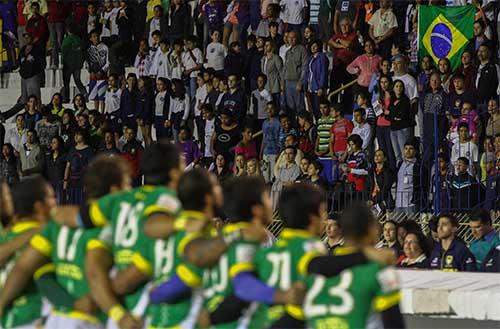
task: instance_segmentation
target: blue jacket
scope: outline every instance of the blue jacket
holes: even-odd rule
[[[136,101],[138,92],[135,90],[131,91],[127,88],[125,88],[122,92],[120,102],[120,116],[123,121],[127,121],[132,120],[136,118]]]
[[[320,52],[315,56],[310,56],[307,61],[305,69],[305,78],[304,85],[306,91],[317,92],[317,90],[322,89],[325,93],[328,86],[328,72],[329,62],[327,57],[324,53]]]
[[[430,259],[430,269],[440,269],[446,271],[476,271],[476,262],[474,256],[464,243],[454,238],[448,250],[444,251],[440,243],[436,245],[431,254]]]

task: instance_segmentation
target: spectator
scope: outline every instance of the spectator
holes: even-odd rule
[[[173,79],[172,82],[172,94],[170,97],[170,108],[168,114],[167,123],[167,127],[172,128],[173,136],[175,142],[177,143],[179,140],[178,135],[181,127],[185,125],[189,115],[190,111],[190,101],[189,96],[186,91],[183,83],[181,80]]]
[[[12,146],[14,153],[19,154],[22,150],[23,146],[26,142],[26,138],[27,130],[29,130],[25,128],[25,123],[23,114],[17,114],[15,120],[15,127],[10,128],[6,133],[4,143]]]
[[[170,11],[170,24],[168,28],[168,36],[169,40],[183,39],[192,34],[192,24],[191,11],[189,6],[182,0],[173,0]]]
[[[184,69],[183,74],[183,78],[189,81],[187,90],[191,104],[191,111],[194,109],[196,89],[196,79],[198,74],[203,66],[203,55],[201,50],[196,47],[196,39],[194,36],[186,37],[186,44],[185,51],[182,57],[182,64]]]
[[[299,135],[296,129],[293,127],[291,125],[290,119],[286,114],[282,113],[279,117],[280,127],[279,136],[279,140],[280,150],[284,149],[285,145],[285,142],[288,135],[293,135],[294,137],[298,137]]]
[[[479,208],[471,212],[470,217],[469,224],[474,240],[470,245],[470,249],[476,260],[477,269],[480,270],[483,266],[488,253],[500,245],[500,235],[493,228],[490,214],[488,210],[483,208]]]
[[[34,176],[38,174],[42,173],[43,167],[43,153],[38,143],[36,131],[34,130],[28,130],[26,134],[26,141],[23,147],[19,153],[19,166],[18,170],[20,179],[23,180]]]
[[[348,27],[350,30],[354,30],[358,27],[359,11],[359,2],[352,0],[345,0],[343,1],[338,1],[336,4],[333,20],[333,26],[334,34],[338,34],[342,29],[343,23],[348,22]]]
[[[383,212],[394,209],[394,200],[391,191],[393,185],[396,179],[394,172],[389,166],[383,150],[379,149],[374,153],[374,166],[370,168],[367,178],[365,194],[369,196],[368,205],[379,212]]]
[[[125,143],[122,149],[122,156],[127,160],[130,165],[132,177],[132,186],[137,187],[142,184],[142,175],[140,171],[140,163],[141,155],[143,151],[142,143],[136,139],[136,130],[135,126],[127,126],[124,130]]]
[[[487,136],[484,141],[483,147],[484,151],[481,155],[479,163],[481,183],[484,188],[487,184],[487,177],[494,175],[496,170],[495,166],[495,162],[496,158],[495,159],[494,144],[494,139],[488,136]]]
[[[471,40],[470,38],[467,48],[467,50],[472,53],[477,53],[478,50],[480,46],[484,44],[491,48],[492,45],[491,42],[485,34],[486,25],[485,24],[482,20],[478,20],[474,22],[473,27],[473,32],[474,36]]]
[[[204,17],[205,23],[208,30],[208,35],[213,36],[213,33],[217,31],[219,34],[219,42],[220,40],[220,34],[223,29],[223,21],[225,14],[224,10],[224,6],[219,1],[213,0],[208,0],[202,7],[202,14]]]
[[[273,172],[280,148],[279,139],[280,123],[276,116],[276,108],[274,103],[269,102],[266,107],[268,117],[263,123],[262,128],[263,136],[260,153],[260,156],[266,165],[262,169],[263,174],[264,178],[268,183],[273,181],[274,176]]]
[[[297,32],[293,31],[288,33],[288,39],[290,43],[290,49],[286,52],[284,64],[284,69],[282,78],[284,81],[284,90],[281,91],[285,93],[285,100],[287,113],[292,114],[292,115],[301,112],[304,108],[303,83],[305,76],[307,56],[307,51],[304,46],[298,43],[298,37]]]
[[[497,97],[500,92],[500,67],[490,59],[491,54],[491,50],[488,46],[484,44],[478,47],[477,56],[479,63],[477,70],[477,74],[475,82],[475,86],[477,90],[477,98],[478,110],[481,117],[484,117],[489,99]]]
[[[388,248],[393,250],[396,257],[399,257],[403,252],[402,246],[399,243],[397,237],[397,227],[396,223],[392,220],[387,220],[383,225],[383,238],[374,248]]]
[[[464,157],[459,157],[456,162],[455,169],[456,174],[452,176],[452,180],[449,184],[451,204],[452,209],[462,212],[477,205],[480,198],[479,184],[475,177],[471,176],[468,171],[469,171],[470,163],[468,158]]]
[[[59,64],[59,58],[60,48],[63,40],[66,15],[67,15],[68,8],[66,3],[61,1],[53,1],[48,1],[48,13],[47,20],[51,46],[50,59],[50,68],[54,69],[58,68]]]
[[[138,89],[136,97],[135,111],[135,115],[137,120],[137,124],[141,131],[141,134],[144,140],[146,147],[150,146],[152,144],[151,127],[153,120],[155,102],[154,97],[152,84],[152,80],[147,77],[143,77],[138,80]]]
[[[61,124],[58,117],[52,114],[47,108],[42,111],[42,119],[36,123],[35,128],[38,137],[40,148],[41,146],[43,151],[44,151],[50,148],[52,139],[57,136],[60,136],[61,130]]]
[[[301,168],[301,172],[305,174],[303,178],[308,178],[308,167],[312,160],[307,159],[307,165],[304,164],[304,168],[301,167],[301,160],[304,158],[304,154],[301,150],[297,148],[297,139],[295,135],[289,134],[285,139],[285,144],[280,153],[276,161],[274,168],[274,176],[278,175],[277,174],[277,170],[282,167],[286,164],[286,158],[284,150],[290,146],[295,147],[296,151],[295,161]]]
[[[457,238],[457,234],[459,226],[458,219],[452,215],[444,214],[439,216],[437,232],[438,232],[439,241],[432,251],[430,258],[430,269],[439,269],[445,271],[476,271],[476,262],[474,256],[463,242]]]
[[[115,137],[114,138],[114,133],[110,131],[105,131],[103,135],[104,135],[104,137],[99,149],[98,148],[98,153],[102,153],[107,154],[110,156],[120,155],[120,152],[116,146]]]
[[[304,88],[309,102],[309,107],[313,114],[316,121],[320,118],[321,114],[319,109],[320,105],[320,99],[326,94],[328,87],[328,68],[329,64],[327,56],[322,51],[322,41],[316,40],[310,43],[309,47],[310,55],[307,61],[305,72]]]
[[[394,95],[389,108],[389,114],[387,117],[391,123],[391,142],[397,163],[401,162],[403,158],[404,143],[411,138],[413,138],[414,132],[414,114],[412,113],[410,101],[405,93],[405,84],[400,80],[395,80],[393,87]]]
[[[417,113],[418,92],[417,88],[417,84],[415,79],[412,75],[408,73],[408,59],[400,55],[393,56],[393,68],[394,70],[393,81],[400,80],[404,83],[405,89],[405,95],[409,98],[411,105],[412,112],[413,114]]]
[[[280,7],[278,3],[269,3],[265,7],[265,3],[271,1],[264,1],[262,4],[262,18],[257,28],[256,36],[261,37],[274,39],[271,32],[274,29],[277,34],[282,34],[283,30],[283,22],[280,17]]]
[[[351,134],[354,127],[352,122],[344,118],[344,114],[343,109],[338,103],[333,106],[333,111],[335,118],[335,123],[332,124],[330,131],[330,145],[332,157],[332,168],[333,172],[332,176],[333,182],[338,182],[341,178],[341,174],[339,170],[340,163],[344,162],[347,156],[348,143],[347,142],[348,138]]]
[[[500,116],[499,99],[497,98],[491,98],[488,102],[488,111],[489,117],[486,126],[486,136],[490,137],[494,137],[496,134],[500,133]]]
[[[47,12],[45,4],[45,10],[41,13],[40,3],[33,1],[30,5],[31,11],[26,24],[26,33],[32,36],[32,40],[33,44],[42,48],[45,55],[46,44],[49,39],[49,34],[47,22],[44,16]],[[45,69],[45,57],[42,62]]]
[[[356,95],[362,92],[364,93],[368,93],[368,89],[371,78],[378,73],[382,59],[379,55],[375,55],[375,43],[370,39],[365,41],[364,48],[365,54],[359,56],[352,62],[348,65],[346,69],[348,73],[358,76],[356,90]]]
[[[255,142],[253,139],[253,132],[251,126],[245,126],[242,132],[242,139],[237,145],[235,149],[235,156],[242,155],[246,160],[259,157],[258,156]]]
[[[309,164],[308,171],[308,181],[312,184],[316,185],[322,188],[322,190],[327,191],[328,187],[328,184],[320,174],[324,171],[322,164],[318,161],[314,160]]]
[[[299,134],[298,148],[305,154],[309,154],[313,152],[315,146],[315,142],[317,138],[317,133],[316,128],[313,123],[313,118],[310,112],[303,111],[298,114]]]
[[[354,127],[351,134],[355,134],[361,137],[362,143],[361,149],[366,152],[370,152],[369,148],[372,144],[372,139],[373,133],[372,128],[366,121],[366,111],[362,108],[356,108],[353,113],[353,123]]]
[[[104,100],[107,84],[106,80],[109,67],[109,53],[108,48],[104,43],[100,42],[99,33],[97,30],[93,30],[90,34],[90,40],[91,44],[87,51],[86,61],[88,66],[89,78],[89,90],[88,94],[89,100],[94,101],[94,108],[102,113],[104,110]]]
[[[119,2],[120,5],[117,12],[116,20],[116,24],[118,28],[119,43],[118,44],[122,46],[125,53],[124,55],[127,63],[131,63],[133,59],[133,56],[131,51],[132,47],[133,32],[134,26],[134,13],[132,8],[127,6],[127,1],[121,0]]]
[[[57,118],[61,118],[65,110],[65,109],[62,104],[62,95],[59,93],[54,93],[52,96],[50,103],[45,106],[42,110],[43,111],[45,110],[52,115],[53,115]]]
[[[151,56],[150,47],[149,49],[148,43],[146,39],[141,39],[139,42],[139,47],[137,55],[135,56],[134,65],[135,71],[138,77],[148,76],[152,75],[151,73],[151,69],[153,62],[154,57]]]
[[[249,111],[253,118],[255,130],[261,130],[263,123],[267,117],[266,108],[268,103],[273,102],[273,98],[271,94],[265,87],[267,82],[267,78],[265,74],[259,74],[257,78],[257,89],[252,91],[251,96]]]
[[[209,68],[213,68],[216,72],[220,74],[224,72],[224,65],[225,59],[228,54],[228,50],[220,41],[220,30],[215,30],[211,32],[211,38],[212,42],[207,45],[206,50],[206,62],[205,66]]]
[[[18,174],[18,161],[15,155],[13,146],[9,143],[4,143],[2,147],[0,155],[0,180],[6,183],[10,185],[16,184],[19,179]]]
[[[43,170],[44,176],[53,187],[58,204],[63,204],[65,200],[64,197],[64,191],[63,187],[64,175],[66,164],[66,157],[64,153],[64,142],[60,136],[55,136],[51,139],[49,148],[47,153],[45,154]]]
[[[222,109],[220,113],[220,124],[215,124],[215,133],[213,133],[211,141],[212,154],[215,155],[223,154],[224,160],[228,167],[230,167],[231,161],[230,159],[234,159],[234,149],[240,139],[241,134],[240,129],[234,119],[233,113],[227,109]]]
[[[77,87],[82,95],[88,95],[84,86],[81,80],[81,71],[85,58],[82,42],[80,38],[77,34],[77,29],[75,25],[70,25],[61,46],[63,70],[63,103],[69,103],[69,94],[70,80],[72,75]]]
[[[152,63],[149,72],[149,76],[156,78],[169,78],[171,75],[171,68],[169,60],[170,48],[169,41],[164,38],[159,41],[159,48],[156,52],[153,59],[152,58]]]
[[[429,88],[429,83],[431,75],[435,72],[436,72],[434,65],[433,59],[430,55],[426,55],[421,58],[420,66],[421,70],[417,77],[417,88],[419,97],[421,97],[425,91]]]
[[[261,72],[267,76],[265,89],[272,95],[273,100],[275,104],[280,104],[280,93],[284,88],[282,76],[283,72],[283,62],[280,56],[275,53],[275,44],[270,40],[266,40],[264,47],[264,54],[261,59]]]
[[[234,167],[233,172],[235,177],[238,177],[245,176],[247,171],[246,166],[246,161],[245,157],[241,154],[235,156]]]
[[[330,144],[330,131],[331,127],[335,121],[335,118],[330,115],[330,108],[328,102],[324,98],[320,100],[319,109],[321,116],[318,120],[317,131],[317,136],[315,146],[315,153],[318,157],[318,161],[322,164],[321,178],[322,176],[329,185],[333,182],[332,171],[332,164]]]
[[[375,134],[379,148],[383,150],[387,157],[389,166],[395,170],[397,164],[391,139],[391,122],[389,119],[390,111],[390,107],[392,100],[393,87],[392,86],[392,79],[387,75],[381,75],[379,81],[379,91],[380,97],[373,102],[374,111],[377,115]]]
[[[284,149],[285,155],[285,165],[277,169],[277,174],[273,183],[271,191],[272,198],[273,210],[277,210],[279,197],[283,188],[292,184],[296,181],[300,174],[299,166],[295,163],[296,150],[293,146],[289,146]]]
[[[211,171],[217,178],[220,183],[222,183],[233,175],[225,159],[224,154],[220,153],[222,154],[217,154],[216,158],[215,159],[215,164],[212,169]]]
[[[64,174],[64,182],[63,187],[66,192],[67,203],[79,205],[83,199],[83,182],[82,180],[87,166],[94,154],[93,149],[89,147],[88,142],[89,137],[87,132],[81,128],[77,130],[76,129],[74,137],[75,145],[68,154],[66,160],[66,166]]]
[[[472,142],[469,136],[469,130],[466,124],[460,124],[458,129],[459,139],[458,143],[454,144],[451,151],[451,163],[455,169],[455,173],[458,173],[457,167],[459,166],[457,162],[460,157],[467,157],[468,161],[472,166],[468,172],[474,175],[478,172],[477,167],[479,158],[479,154],[477,145]]]
[[[137,97],[139,93],[137,85],[137,76],[133,73],[129,73],[127,76],[125,88],[121,90],[119,110],[119,118],[121,125],[125,125],[130,127],[136,125],[136,118],[137,110],[136,112]]]
[[[167,93],[167,89],[169,85],[168,79],[164,78],[158,78],[156,82],[156,86],[157,92],[155,96],[154,107],[154,117],[153,121],[155,129],[157,141],[163,138],[166,138],[170,136],[170,128],[167,123],[169,116],[170,110],[170,98]]]
[[[406,236],[404,240],[403,250],[404,252],[404,257],[401,261],[397,266],[402,268],[419,269],[426,269],[429,265],[429,261],[428,257],[430,254],[430,248],[424,235],[420,232],[409,232]]]
[[[147,20],[145,27],[145,35],[147,38],[149,46],[153,48],[153,34],[156,30],[160,32],[160,38],[165,38],[167,34],[167,27],[168,29],[167,23],[168,25],[167,19],[164,15],[163,7],[160,5],[156,5],[154,8],[154,16]]]
[[[424,164],[417,159],[417,155],[416,144],[414,140],[408,140],[405,144],[403,155],[404,157],[403,161],[398,165],[396,191],[396,210],[404,212],[412,212],[416,210],[425,209],[427,197],[426,192],[428,189],[428,171]]]
[[[324,240],[325,246],[327,247],[329,255],[333,255],[334,250],[338,247],[344,246],[344,240],[341,227],[338,222],[338,218],[336,214],[330,213],[325,226],[325,230],[326,236]]]
[[[19,55],[21,83],[21,96],[20,103],[28,103],[28,96],[34,95],[38,101],[41,96],[41,89],[42,77],[45,64],[44,52],[44,48],[38,45],[33,42],[33,37],[34,36],[27,32],[22,35],[25,39],[25,46],[20,51]]]
[[[384,58],[388,58],[390,54],[390,50],[394,40],[393,38],[398,27],[396,16],[393,12],[391,6],[391,1],[387,0],[380,0],[380,7],[373,15],[368,23],[370,25],[369,32],[370,37],[375,43],[378,49],[378,53]]]
[[[438,201],[440,210],[446,210],[450,208],[449,184],[452,180],[453,173],[449,158],[447,154],[441,152],[438,155],[438,178],[433,170],[432,175],[431,182],[433,182],[433,203],[436,208],[437,203]],[[435,198],[437,198],[436,186],[439,190],[439,200]]]
[[[214,159],[214,155],[212,151],[211,143],[212,137],[215,131],[215,118],[214,111],[213,107],[209,104],[204,104],[201,106],[201,110],[203,121],[202,130],[203,132],[199,139],[201,146],[203,157],[204,162],[208,163],[212,163]]]
[[[306,14],[306,9],[308,6],[308,2],[304,0],[298,1],[287,0],[283,0],[279,3],[282,7],[282,15],[283,21],[287,26],[287,31],[292,31],[299,32],[303,27],[305,20]]]
[[[476,68],[473,62],[473,58],[475,53],[471,53],[470,51],[465,50],[462,54],[461,58],[461,62],[455,70],[455,74],[461,73],[464,77],[464,89],[469,90],[475,91],[476,72]],[[454,85],[450,83],[450,87],[451,91]],[[454,78],[452,76],[452,83]]]
[[[365,186],[369,168],[369,162],[366,153],[362,148],[362,140],[360,136],[355,134],[351,134],[348,139],[348,147],[346,163],[341,167],[347,177],[347,190],[350,195],[350,200],[363,200],[364,196]]]
[[[118,8],[114,8],[112,0],[104,0],[104,7],[101,13],[99,22],[102,26],[101,37],[103,43],[109,47],[111,44],[115,43],[118,38],[118,25],[116,24],[116,20],[118,12]],[[118,5],[118,1],[113,1],[116,2]]]
[[[237,75],[231,74],[228,78],[228,92],[222,97],[221,102],[219,106],[220,109],[226,109],[232,112],[234,119],[241,128],[244,124],[246,119],[247,111],[247,99],[244,91],[239,86],[239,80]]]
[[[256,80],[258,75],[262,73],[261,70],[261,60],[263,56],[264,50],[264,42],[263,38],[257,38],[253,35],[249,35],[247,41],[247,48],[244,54],[243,70],[244,84],[244,89],[248,92],[253,91],[256,87]]]
[[[231,75],[235,75],[240,78],[243,76],[243,57],[241,53],[241,47],[240,43],[235,41],[230,44],[228,55],[224,58],[224,76],[228,78]]]

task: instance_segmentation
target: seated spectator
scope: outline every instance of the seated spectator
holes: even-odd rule
[[[397,266],[402,268],[421,269],[426,269],[429,265],[429,261],[428,257],[430,254],[430,248],[425,237],[422,233],[417,231],[418,232],[409,232],[406,236],[404,240],[403,250],[404,252],[404,258],[399,262]]]
[[[268,118],[263,122],[262,127],[263,136],[262,140],[260,153],[260,157],[264,162],[267,166],[262,170],[263,172],[264,178],[268,183],[273,181],[273,177],[274,175],[273,171],[280,149],[279,141],[280,123],[276,116],[276,107],[274,103],[268,102],[266,107]]]
[[[488,210],[483,208],[479,209],[475,210],[470,214],[469,226],[474,239],[470,245],[470,249],[476,260],[477,269],[480,270],[485,265],[484,262],[487,258],[487,255],[500,244],[500,234],[494,230],[492,226],[492,222],[490,214]]]
[[[258,155],[255,142],[253,139],[253,132],[252,127],[246,126],[243,130],[242,134],[242,138],[240,142],[236,145],[235,152],[235,156],[242,155],[246,159],[257,158]]]
[[[445,271],[476,271],[476,264],[475,257],[463,242],[457,238],[459,224],[458,219],[454,216],[450,214],[444,214],[439,216],[438,221],[438,226],[437,231],[439,240],[433,250],[429,259],[430,269],[439,269]]]
[[[388,248],[393,250],[396,257],[399,257],[403,252],[402,248],[398,241],[397,236],[397,227],[396,223],[392,220],[387,220],[383,225],[383,238],[374,248]]]
[[[370,168],[367,178],[366,186],[366,190],[365,192],[369,200],[368,205],[379,212],[383,212],[394,209],[394,200],[391,192],[392,186],[396,179],[394,172],[389,166],[383,150],[380,149],[375,152],[374,158],[374,166]]]
[[[344,245],[344,240],[341,227],[338,222],[338,216],[334,213],[329,213],[327,221],[325,227],[325,231],[326,235],[324,241],[326,247],[330,255],[333,255],[334,250],[338,247]]]
[[[256,158],[252,158],[246,161],[246,175],[249,176],[255,176],[262,177],[262,174],[260,168],[259,162]]]
[[[300,161],[299,165],[300,171],[301,172],[298,178],[297,177],[297,182],[303,182],[308,180],[308,169],[311,162],[308,157],[303,157]]]
[[[59,136],[61,133],[61,124],[58,116],[52,114],[47,107],[42,112],[42,119],[36,123],[35,128],[39,141],[40,146],[45,150],[50,148],[51,141],[53,137]]]
[[[241,154],[240,155],[236,155],[235,158],[234,164],[233,173],[235,177],[245,176],[246,174],[247,169],[246,168],[246,161],[245,157]]]
[[[215,161],[213,165],[209,171],[215,175],[220,183],[222,183],[229,178],[232,177],[232,173],[226,160],[223,153],[216,155]]]

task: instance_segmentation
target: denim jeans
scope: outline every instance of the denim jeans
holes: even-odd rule
[[[59,55],[60,49],[64,35],[64,22],[58,22],[56,23],[48,23],[48,27],[50,35],[50,41],[52,48],[50,54],[50,65],[59,66]]]
[[[403,155],[404,145],[408,140],[409,139],[413,137],[414,133],[414,127],[410,127],[408,128],[397,130],[391,130],[390,134],[391,138],[391,141],[397,163],[401,162],[403,159]]]
[[[298,92],[296,88],[298,81],[285,81],[285,101],[287,109],[289,114],[296,114],[304,110],[305,107],[304,102],[304,95],[302,91]]]
[[[383,150],[390,168],[395,170],[397,165],[392,144],[391,139],[391,131],[390,126],[376,126],[376,136],[379,148],[379,149]]]
[[[70,84],[71,76],[73,76],[74,81],[80,93],[86,98],[88,97],[87,89],[86,88],[83,84],[81,80],[81,69],[79,69],[71,70],[64,67],[63,68],[63,102],[69,102],[70,90]]]

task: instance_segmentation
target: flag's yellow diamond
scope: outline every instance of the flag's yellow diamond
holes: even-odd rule
[[[423,37],[422,43],[429,54],[437,64],[440,58],[445,58],[451,59],[468,41],[466,37],[443,15],[439,14],[429,26]]]

